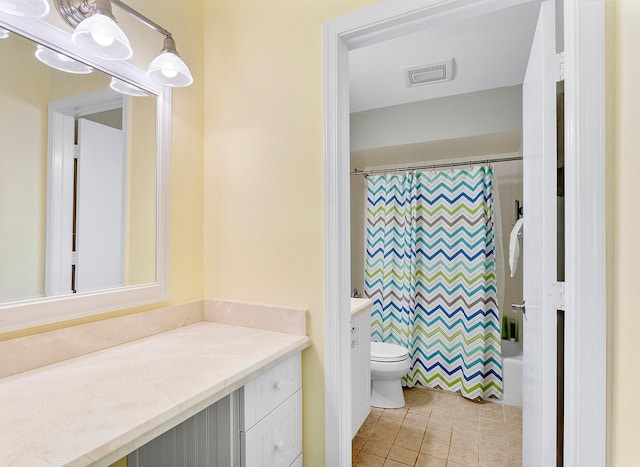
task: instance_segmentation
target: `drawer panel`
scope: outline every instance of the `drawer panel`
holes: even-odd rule
[[[290,467],[302,453],[302,390],[298,391],[248,431],[241,433],[243,449],[242,467]]]
[[[241,398],[240,429],[247,431],[270,412],[301,387],[301,355],[298,353],[246,384],[241,391]]]

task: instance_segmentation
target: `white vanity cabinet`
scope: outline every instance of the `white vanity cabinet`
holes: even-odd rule
[[[277,365],[248,383],[239,392],[240,421],[240,451],[241,467],[265,467],[269,466],[287,467],[301,464],[302,442],[302,402],[301,379],[301,357],[299,353]]]
[[[297,353],[248,382],[238,390],[149,442],[128,456],[128,467],[172,467],[176,466],[239,467],[302,467],[302,400],[301,377],[301,354]]]

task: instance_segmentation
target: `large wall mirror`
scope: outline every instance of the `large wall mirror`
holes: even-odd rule
[[[150,84],[142,71],[127,63],[98,62],[79,55],[71,46],[66,32],[43,21],[0,16],[0,57],[4,70],[0,77],[0,333],[166,299],[167,280],[166,260],[168,136],[169,130],[169,93]]]

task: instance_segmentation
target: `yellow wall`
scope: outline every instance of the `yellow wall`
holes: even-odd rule
[[[45,210],[46,151],[47,128],[46,104],[48,97],[48,75],[37,72],[44,66],[34,58],[32,45],[12,38],[0,40],[0,51],[4,67],[15,70],[24,70],[24,74],[0,72],[0,197],[0,294],[0,301],[15,300],[42,296],[44,292]]]
[[[638,245],[638,200],[640,196],[638,177],[640,170],[640,138],[638,110],[640,101],[640,1],[615,1],[607,4],[607,92],[608,220],[608,267],[607,271],[609,324],[609,417],[610,465],[617,466],[637,465],[637,445],[639,437],[640,402],[637,395],[640,378],[637,361],[637,342],[640,335],[640,315],[638,311],[638,297],[637,268],[640,263],[640,249]]]
[[[305,466],[324,466],[323,288],[323,22],[374,3],[370,0],[326,0],[304,1],[280,0],[221,0],[204,3],[206,80],[205,101],[205,254],[204,287],[205,297],[301,307],[309,310],[309,331],[314,346],[303,354],[304,454]]]

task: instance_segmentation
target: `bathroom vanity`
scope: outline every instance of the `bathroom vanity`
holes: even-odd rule
[[[351,388],[352,438],[358,431],[370,412],[371,382],[370,359],[370,350],[371,346],[370,329],[372,300],[357,298],[351,298]]]
[[[206,321],[191,325],[33,370],[0,379],[0,398],[6,402],[0,405],[0,462],[4,465],[107,465],[131,453],[130,465],[164,465],[155,463],[177,447],[185,459],[209,459],[212,466],[301,465],[302,412],[300,354],[310,343],[309,337]],[[185,440],[184,444],[164,442],[177,433]]]

